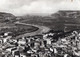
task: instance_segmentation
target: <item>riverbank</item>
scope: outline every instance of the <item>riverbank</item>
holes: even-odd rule
[[[39,28],[38,30],[30,33],[26,33],[18,36],[16,38],[24,37],[27,36],[31,36],[44,33],[48,32],[48,31],[51,29],[45,26],[36,25],[32,24],[28,24],[19,22],[15,22],[15,24],[28,25],[33,26]]]

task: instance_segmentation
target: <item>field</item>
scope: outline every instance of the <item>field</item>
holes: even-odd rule
[[[13,34],[13,36],[17,36],[23,34],[33,32],[39,29],[39,28],[33,26],[27,25],[16,24],[12,24],[8,23],[10,24],[6,24],[2,23],[5,24],[0,27],[0,32],[1,30],[0,34],[7,32],[12,32]]]
[[[75,19],[71,18],[62,18],[64,17],[56,18],[51,19],[53,18],[46,18],[46,17],[41,19],[40,16],[39,18],[31,19],[26,18],[22,21],[21,22],[28,24],[32,24],[44,26],[48,27],[54,30],[64,30],[68,31],[71,30],[80,29],[80,23],[79,18],[77,19],[73,18]]]

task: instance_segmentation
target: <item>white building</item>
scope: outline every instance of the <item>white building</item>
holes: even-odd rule
[[[22,45],[20,44],[25,45],[26,44],[26,40],[24,40],[20,39],[18,42],[19,45]]]

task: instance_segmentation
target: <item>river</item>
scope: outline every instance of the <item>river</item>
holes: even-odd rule
[[[26,33],[18,36],[16,38],[24,37],[29,36],[31,36],[44,33],[48,32],[48,31],[51,29],[45,26],[36,25],[32,24],[28,24],[19,22],[15,22],[15,24],[28,25],[40,28],[38,30],[30,33]]]

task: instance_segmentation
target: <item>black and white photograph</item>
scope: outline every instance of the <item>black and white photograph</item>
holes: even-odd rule
[[[0,57],[80,57],[80,0],[0,0]]]

